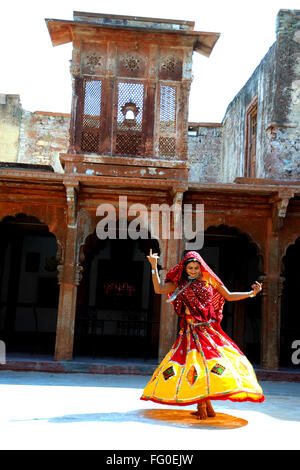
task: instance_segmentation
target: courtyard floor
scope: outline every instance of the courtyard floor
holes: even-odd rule
[[[300,427],[300,383],[260,381],[266,399],[262,404],[248,403],[234,403],[227,400],[214,402],[214,407],[218,416],[202,422],[195,419],[191,413],[196,407],[169,407],[139,400],[143,388],[151,377],[147,375],[125,375],[70,373],[59,373],[0,370],[0,450],[107,450],[111,451],[132,450],[179,450],[227,449],[271,449],[300,449],[299,433]]]

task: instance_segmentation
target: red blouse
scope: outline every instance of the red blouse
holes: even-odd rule
[[[193,282],[179,294],[173,302],[174,309],[177,315],[181,317],[185,315],[186,307],[188,307],[190,313],[195,320],[199,322],[210,321],[208,320],[214,319],[220,321],[219,315],[215,311],[213,304],[213,297],[214,291],[212,285],[205,281],[201,280],[197,280]],[[186,280],[179,282],[178,287],[181,288],[188,282]]]

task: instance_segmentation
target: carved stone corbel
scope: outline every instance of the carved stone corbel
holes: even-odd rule
[[[67,208],[67,222],[68,226],[73,226],[73,228],[76,224],[77,218],[77,199],[79,184],[74,184],[64,183],[66,188]]]
[[[286,278],[282,276],[281,275],[278,279],[278,293],[279,297],[282,297],[284,288],[285,286],[285,282]]]
[[[80,76],[81,70],[80,63],[75,63],[71,60],[69,61],[70,65],[70,72],[73,77],[75,77]]]
[[[174,210],[173,211],[173,227],[174,235],[175,239],[181,239],[182,237],[182,229],[183,231],[182,222],[182,208],[184,189],[182,188],[173,188],[171,191],[172,202],[173,204],[172,206]]]
[[[171,193],[172,199],[173,201],[173,205],[178,204],[181,206],[182,204],[183,196],[183,192],[181,191],[172,190]]]
[[[57,275],[58,283],[60,286],[63,282],[64,266],[63,264],[59,264],[57,267],[57,271],[58,271]]]
[[[184,192],[186,192],[188,190],[188,186],[182,185],[174,185],[170,190],[170,194],[172,198],[173,204],[178,204],[182,205],[183,198]]]
[[[74,282],[77,287],[80,283],[82,278],[82,274],[83,268],[78,262],[74,267]]]
[[[282,228],[290,199],[294,197],[294,192],[288,190],[283,192],[279,192],[272,202],[273,203],[272,214],[272,229],[273,233],[277,233]]]
[[[57,273],[58,280],[58,284],[61,284],[62,282],[64,267],[64,250],[63,243],[59,240],[57,240],[57,251],[56,258],[58,262],[57,268],[58,274]]]
[[[63,264],[64,260],[64,249],[63,244],[58,238],[56,242],[57,244],[57,251],[56,258],[59,264]]]

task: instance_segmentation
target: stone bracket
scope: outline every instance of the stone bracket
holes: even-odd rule
[[[179,186],[181,187],[174,186],[176,187],[172,187],[170,191],[170,194],[172,198],[172,203],[174,204],[178,204],[182,205],[184,192],[185,192],[189,189],[188,188],[187,186]]]
[[[77,217],[77,201],[78,197],[79,183],[73,183],[75,182],[70,183],[64,182],[65,188],[66,188],[67,208],[67,225],[70,226],[74,227],[76,225]]]
[[[294,197],[294,190],[286,190],[284,191],[279,191],[277,195],[270,201],[273,205],[272,210],[272,229],[273,233],[277,233],[282,227],[286,216],[288,206],[290,199]]]

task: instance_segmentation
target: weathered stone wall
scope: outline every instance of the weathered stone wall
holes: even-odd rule
[[[222,136],[222,129],[221,124],[192,124],[189,126],[188,145],[188,156],[190,164],[189,179],[190,182],[199,182],[203,181],[218,182],[222,181],[222,165],[221,158]]]
[[[265,177],[264,170],[264,157],[268,143],[268,138],[266,130],[272,120],[272,116],[274,105],[274,91],[276,87],[275,72],[275,45],[273,45],[245,85],[230,104],[227,109],[223,122],[223,144],[222,148],[223,164],[223,182],[233,182],[235,178],[244,176],[245,170],[246,128],[246,115],[248,106],[257,95],[257,129],[256,152],[256,177],[261,178]]]
[[[300,11],[288,10],[281,10],[277,16],[276,41],[254,72],[253,74],[228,107],[223,122],[223,140],[222,153],[224,182],[233,182],[235,178],[245,176],[246,122],[246,114],[247,108],[253,98],[257,95],[257,119],[256,178],[286,179],[294,180],[300,178],[300,160],[299,156],[300,146]]]
[[[188,156],[190,164],[189,182],[213,181],[218,182],[233,182],[235,178],[245,176],[245,161],[246,117],[247,107],[257,95],[257,127],[256,178],[288,179],[293,180],[300,178],[300,11],[288,10],[281,10],[277,16],[276,41],[247,82],[227,108],[222,124],[204,124],[190,123],[190,132],[188,138]],[[63,171],[59,159],[59,154],[67,152],[69,141],[70,118],[67,114],[39,112],[33,113],[22,110],[19,95],[0,95],[0,161],[50,165],[58,172]]]
[[[17,161],[19,137],[19,132],[22,115],[22,109],[19,95],[11,95],[1,94],[0,97],[0,161],[11,162]]]
[[[269,140],[264,163],[264,170],[266,178],[299,179],[300,175],[300,10],[281,10],[277,16],[276,39],[276,88],[274,98],[274,105],[273,116],[267,131],[268,140]]]
[[[63,172],[59,159],[60,152],[66,152],[69,144],[69,131],[70,119],[69,115],[57,113],[36,112],[32,113],[24,110],[20,130],[20,140],[18,162],[34,164],[51,165],[56,172]]]

